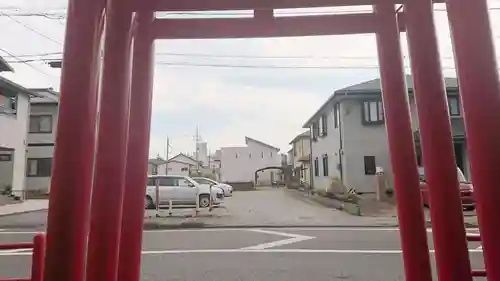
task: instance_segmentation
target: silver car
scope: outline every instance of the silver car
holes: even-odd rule
[[[173,205],[192,205],[196,206],[197,199],[199,199],[199,208],[206,208],[210,206],[210,201],[212,198],[212,203],[216,205],[220,204],[224,200],[224,195],[222,190],[218,188],[211,188],[205,185],[201,185],[192,179],[186,176],[170,175],[156,175],[152,176],[148,176],[147,188],[145,198],[145,208],[153,208],[157,205],[156,184],[158,182],[159,192],[159,205],[169,205],[170,200]]]
[[[203,177],[193,177],[192,179],[198,183],[204,185],[202,184],[222,189],[225,197],[231,197],[233,193],[233,187],[230,185],[224,183],[220,183],[212,179]]]

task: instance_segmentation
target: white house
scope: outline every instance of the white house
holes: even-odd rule
[[[234,147],[222,147],[220,150],[220,176],[222,182],[234,183],[253,182],[255,181],[255,171],[268,167],[281,167],[281,157],[278,150],[280,149],[252,138],[245,137],[246,146]],[[279,170],[273,169],[258,172],[258,177],[256,185],[270,185],[273,180],[277,180],[277,175],[279,174]]]
[[[5,78],[0,77],[0,189],[3,190],[7,187],[11,187],[14,194],[23,198],[26,185],[25,181],[27,138],[28,132],[29,102],[31,97],[36,97],[39,95]]]
[[[54,152],[56,130],[58,117],[59,93],[56,92],[50,89],[30,89],[39,95],[39,97],[32,98],[30,102],[30,113],[28,133],[27,165],[26,170],[26,189],[31,191],[48,192],[50,187],[51,172]]]
[[[163,175],[168,174],[183,175],[188,176],[195,172],[198,166],[202,174],[203,174],[208,167],[203,167],[200,162],[198,162],[193,158],[185,154],[180,153],[166,161],[160,157],[149,159],[148,164],[148,174],[156,174]]]
[[[348,189],[355,189],[358,193],[369,194],[374,194],[376,190],[376,167],[381,167],[387,177],[388,185],[392,188],[393,180],[381,93],[380,79],[374,79],[366,82],[338,90],[317,111],[304,125],[304,128],[309,128],[312,135],[313,187],[318,190],[323,190],[328,187],[334,177],[338,177]],[[464,173],[467,178],[470,174],[469,162],[465,147],[466,138],[460,103],[458,83],[456,78],[445,78],[445,83],[448,96],[448,101],[457,165]],[[421,157],[418,120],[412,80],[411,76],[406,76],[406,83],[408,87],[410,109],[417,154],[417,160],[420,164]]]
[[[311,149],[310,150],[311,145],[310,132],[306,131],[296,136],[289,144],[292,146],[291,153],[292,160],[291,163],[293,171],[293,175],[299,179],[301,183],[304,183],[310,186],[311,182],[311,171],[310,167]]]

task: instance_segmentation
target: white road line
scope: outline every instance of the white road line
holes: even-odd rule
[[[304,253],[319,254],[323,253],[328,254],[392,254],[397,255],[402,253],[402,250],[356,250],[324,249],[251,249],[196,249],[194,250],[145,250],[141,252],[144,255],[178,254],[212,253]],[[32,255],[32,252],[0,252],[0,256],[28,256]],[[469,253],[482,253],[482,250],[474,249],[469,249]],[[430,250],[430,254],[434,254],[435,250]]]
[[[264,243],[252,246],[241,248],[243,250],[259,250],[266,249],[279,246],[295,243],[307,240],[313,239],[316,237],[293,234],[282,232],[273,231],[269,230],[257,229],[250,229],[246,231],[249,231],[268,234],[290,237],[291,238],[276,241],[267,243]]]

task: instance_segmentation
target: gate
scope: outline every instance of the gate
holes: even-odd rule
[[[153,42],[157,39],[238,38],[376,33],[387,131],[395,184],[406,281],[428,281],[432,280],[424,217],[420,199],[417,168],[399,38],[400,31],[406,31],[408,37],[424,160],[430,192],[432,223],[439,281],[468,281],[472,279],[460,202],[449,118],[433,19],[431,0],[214,0],[152,1],[132,0],[70,0],[69,4],[62,74],[60,106],[48,218],[45,281],[83,281],[84,276],[93,281],[139,281],[140,267],[144,188],[146,183],[153,69]],[[500,190],[497,186],[500,161],[500,89],[486,0],[448,0],[447,5],[452,34],[466,128],[487,275],[490,281],[500,281],[500,211]],[[374,5],[374,13],[273,17],[273,10],[350,5]],[[155,19],[154,11],[217,11],[221,10],[254,10],[254,18]],[[101,38],[105,40],[102,72],[99,62]],[[96,123],[98,100],[100,100],[100,118]],[[404,4],[404,9],[395,9],[395,4]]]

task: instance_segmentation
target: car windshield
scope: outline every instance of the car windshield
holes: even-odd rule
[[[457,167],[457,171],[458,177],[460,183],[466,183],[468,182],[464,175],[462,171]],[[422,167],[420,167],[418,168],[419,172],[420,181],[426,181],[424,170],[424,168]]]

